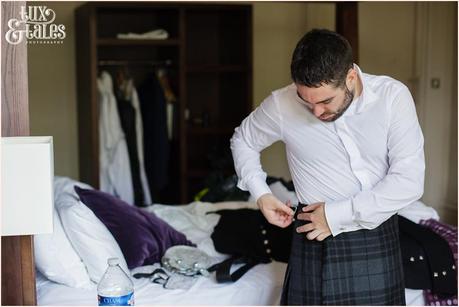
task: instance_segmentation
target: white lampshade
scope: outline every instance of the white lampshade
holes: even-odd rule
[[[53,186],[54,174],[53,141],[52,137],[2,137],[1,144],[1,206],[2,236],[42,234],[53,232]]]

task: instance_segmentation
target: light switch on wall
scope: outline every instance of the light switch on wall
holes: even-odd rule
[[[432,78],[431,81],[431,88],[436,89],[440,88],[440,79],[438,78]]]

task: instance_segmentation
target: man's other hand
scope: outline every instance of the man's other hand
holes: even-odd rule
[[[325,214],[324,205],[326,205],[322,202],[308,205],[302,208],[302,212],[297,215],[297,219],[311,222],[297,228],[296,231],[299,233],[307,233],[306,237],[310,240],[315,240],[321,241],[331,235],[331,231],[328,225]]]
[[[290,225],[293,220],[294,212],[289,206],[289,201],[286,205],[279,200],[273,195],[269,193],[267,193],[258,198],[257,204],[263,214],[269,223],[284,228]]]

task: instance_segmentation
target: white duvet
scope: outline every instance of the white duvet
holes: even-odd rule
[[[266,264],[260,264],[251,269],[240,279],[236,283],[217,284],[213,273],[210,277],[199,277],[198,281],[189,289],[185,290],[178,289],[174,290],[164,289],[161,285],[152,283],[147,279],[138,279],[132,278],[134,285],[135,305],[279,305],[286,264],[277,262]],[[214,204],[194,202],[188,205],[174,206],[155,205],[147,208],[179,231],[183,233],[202,250],[214,258],[216,262],[224,259],[228,256],[218,253],[215,249],[210,236],[215,226],[218,222],[219,216],[215,214],[206,214],[207,212],[224,209],[256,208],[256,204],[249,202],[227,202]],[[97,305],[97,292],[95,287],[89,290],[72,288],[52,282],[46,279],[37,272],[37,295],[38,305]],[[407,305],[423,305],[422,290],[406,290]]]

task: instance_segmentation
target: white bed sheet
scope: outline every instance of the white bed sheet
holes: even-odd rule
[[[135,305],[142,305],[279,305],[286,264],[277,262],[266,264],[261,264],[254,267],[235,283],[223,284],[217,284],[213,273],[209,278],[200,277],[190,289],[184,290],[168,290],[157,284],[152,283],[147,279],[138,279],[132,278],[134,285]],[[223,209],[256,208],[256,204],[248,202],[227,202],[215,204],[196,202],[187,205],[173,206],[155,205],[146,209],[153,212],[172,226],[183,233],[202,250],[211,256],[216,262],[221,261],[228,256],[216,251],[210,236],[219,219],[218,215],[205,213]],[[72,288],[49,281],[37,272],[37,297],[38,305],[97,305],[97,296],[96,285],[90,290]],[[416,290],[406,289],[407,305],[425,305],[421,290]]]
[[[214,277],[208,278],[201,277],[189,290],[169,290],[163,289],[161,285],[152,283],[147,279],[133,279],[134,285],[135,304],[138,305],[278,305],[280,300],[280,295],[282,288],[282,279],[278,279],[283,276],[287,264],[277,263],[264,264],[258,265],[250,270],[239,280],[232,284],[219,284],[214,281]],[[38,305],[97,305],[97,292],[95,288],[93,290],[77,289],[72,288],[49,281],[40,276],[37,280],[37,293]]]

